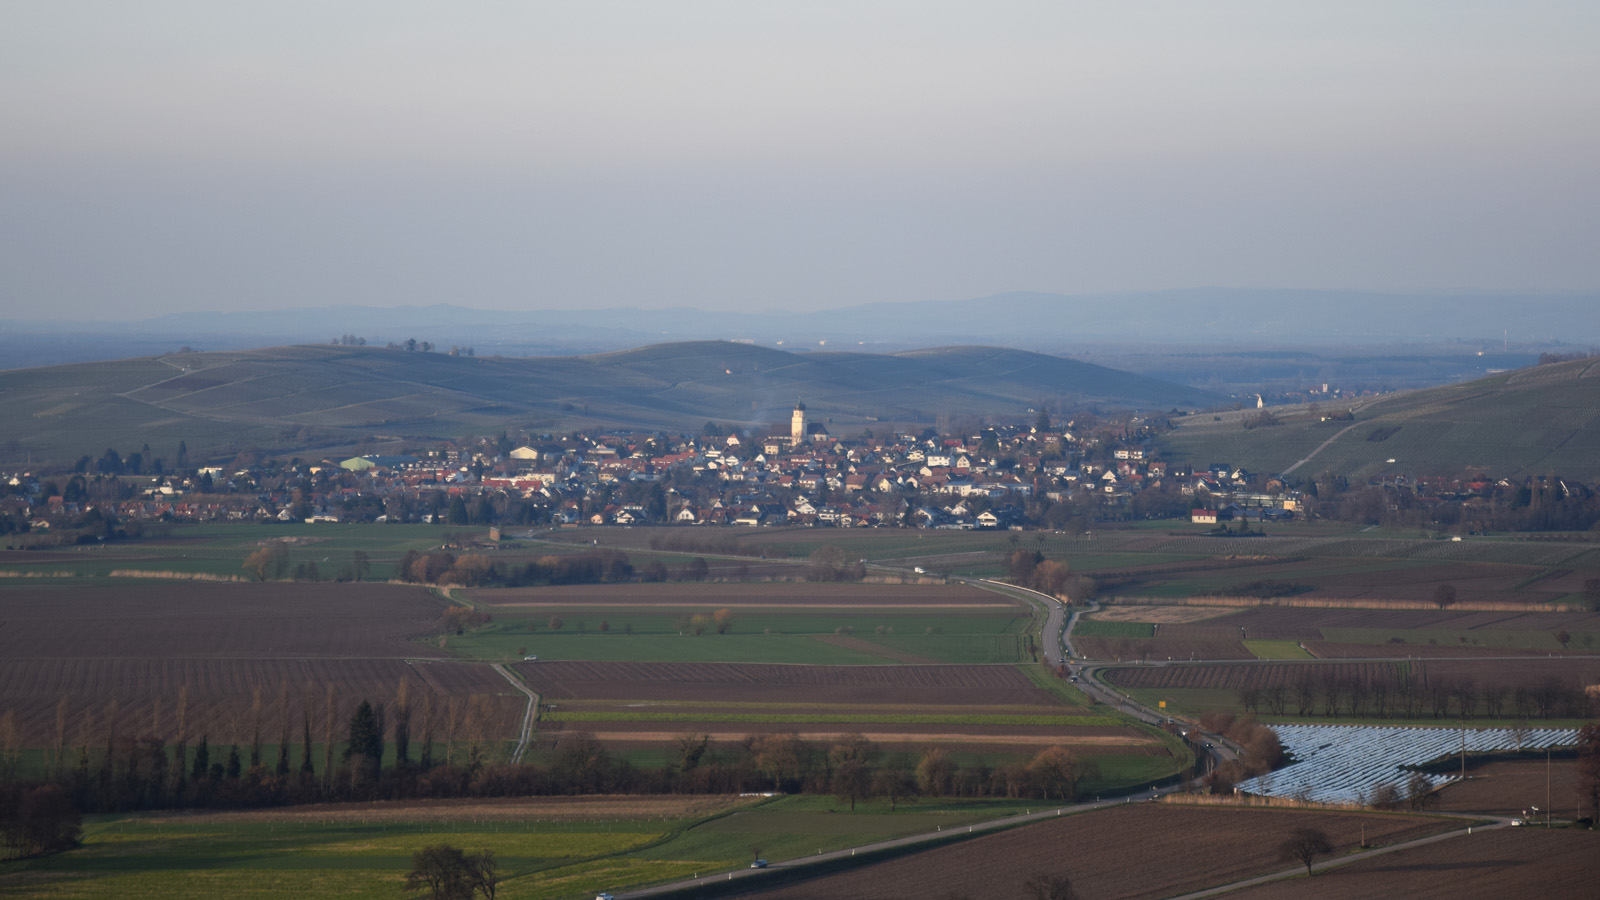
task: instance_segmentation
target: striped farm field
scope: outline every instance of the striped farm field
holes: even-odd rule
[[[0,594],[0,659],[219,658],[400,658],[443,655],[437,649],[414,643],[413,639],[433,632],[445,604],[421,587],[385,584],[152,582],[132,584],[53,585],[29,583],[7,586]]]
[[[1374,609],[1302,608],[1279,606],[1262,606],[1236,612],[1222,621],[1245,630],[1248,639],[1321,640],[1330,629],[1407,630],[1437,630],[1453,632],[1486,631],[1552,632],[1566,630],[1573,633],[1600,632],[1600,614],[1585,612],[1536,613],[1512,611],[1505,612],[1423,609],[1397,610]]]
[[[443,722],[453,704],[459,712],[474,707],[486,740],[514,739],[525,703],[494,670],[484,664],[401,660],[113,658],[109,659],[0,659],[0,714],[13,713],[23,745],[39,747],[55,744],[59,732],[69,745],[102,742],[108,734],[129,734],[175,741],[182,730],[191,740],[204,734],[215,743],[249,741],[257,717],[257,692],[263,733],[276,740],[284,713],[297,730],[308,707],[315,726],[321,728],[331,688],[336,722],[344,723],[361,700],[390,701],[405,683],[415,709]],[[180,724],[180,696],[187,697]]]
[[[1169,709],[1184,715],[1200,715],[1209,710],[1252,712],[1286,721],[1385,723],[1402,718],[1459,723],[1464,718],[1484,726],[1511,727],[1516,721],[1579,722],[1592,718],[1600,706],[1600,658],[1542,657],[1419,659],[1237,663],[1124,667],[1105,670],[1108,682],[1146,704],[1164,701]]]
[[[519,662],[514,668],[545,698],[561,698],[781,703],[815,702],[824,697],[830,703],[975,705],[1018,704],[1049,706],[1060,704],[1054,695],[1042,689],[1014,666],[818,666],[753,664],[540,662]]]
[[[1164,756],[1170,752],[1156,736],[1119,718],[1068,704],[1015,666],[820,666],[543,662],[518,663],[517,670],[541,696],[540,740],[552,747],[566,733],[585,731],[621,749],[672,746],[685,735],[707,735],[718,741],[738,741],[749,735],[792,732],[810,741],[828,741],[850,733],[867,734],[887,747],[912,751],[935,745],[972,752],[1015,755],[1025,748],[1059,744],[1080,747],[1092,755]]]
[[[1230,690],[1291,685],[1306,672],[1320,680],[1325,674],[1344,679],[1357,678],[1369,681],[1379,676],[1401,676],[1426,681],[1431,678],[1450,679],[1474,677],[1481,683],[1497,683],[1509,686],[1531,686],[1548,677],[1587,685],[1600,683],[1600,658],[1531,657],[1512,659],[1457,659],[1342,662],[1229,664],[1166,666],[1132,666],[1107,670],[1111,681],[1120,686],[1138,688],[1220,688]]]

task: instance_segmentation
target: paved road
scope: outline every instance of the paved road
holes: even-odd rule
[[[952,578],[954,580],[1023,600],[1045,613],[1045,621],[1041,628],[1040,645],[1045,662],[1052,667],[1060,665],[1065,656],[1070,656],[1070,651],[1065,648],[1064,641],[1068,607],[1055,597],[1042,592],[990,579],[968,578]]]
[[[1161,711],[1144,706],[1129,696],[1116,691],[1099,680],[1098,675],[1101,665],[1110,661],[1089,661],[1078,655],[1071,642],[1071,633],[1081,616],[1098,611],[1100,607],[1096,601],[1090,601],[1087,609],[1070,607],[1048,594],[989,579],[958,579],[975,586],[1024,599],[1047,612],[1041,631],[1040,641],[1046,662],[1053,668],[1065,663],[1069,666],[1076,687],[1087,696],[1148,724],[1158,726],[1165,725],[1169,718]],[[1225,760],[1236,758],[1241,748],[1219,735],[1201,732],[1196,744],[1209,744],[1211,768]]]
[[[707,875],[643,889],[616,894],[617,900],[654,897],[712,884],[751,878],[759,878],[771,872],[789,870],[894,848],[913,847],[924,844],[931,845],[951,839],[953,835],[981,834],[1024,824],[1109,807],[1147,801],[1176,789],[1170,787],[1114,799],[1057,806],[1048,806],[1038,811],[927,833],[882,841],[847,849],[820,853],[771,864],[765,869],[744,869]]]

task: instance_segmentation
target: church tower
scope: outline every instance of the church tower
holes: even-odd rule
[[[791,421],[791,435],[793,443],[798,445],[804,442],[807,436],[807,423],[806,408],[803,402],[797,402]]]

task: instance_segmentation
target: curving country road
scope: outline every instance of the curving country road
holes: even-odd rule
[[[735,869],[617,894],[618,900],[671,896],[694,896],[694,892],[713,885],[761,877],[775,871],[799,869],[818,864],[891,849],[935,845],[953,839],[1000,830],[1026,823],[1136,802],[1151,801],[1181,788],[1181,784],[1108,800],[1070,804],[951,829],[876,842],[862,846],[774,862],[764,869]],[[1028,602],[1046,614],[1039,641],[1046,664],[1075,666],[1076,686],[1088,696],[1144,722],[1157,725],[1166,723],[1166,716],[1119,693],[1095,677],[1101,668],[1114,662],[1085,660],[1074,652],[1070,635],[1081,614],[1097,611],[1099,604],[1091,602],[1087,609],[1074,608],[1047,594],[988,579],[961,578],[953,579]],[[1315,863],[1315,872],[1468,834],[1475,830],[1510,826],[1508,817],[1444,814],[1465,820],[1461,829]],[[1298,876],[1304,869],[1299,866],[1186,894],[1173,900],[1200,900],[1253,885]],[[1211,744],[1213,763],[1235,756],[1239,749],[1218,735],[1202,733]]]

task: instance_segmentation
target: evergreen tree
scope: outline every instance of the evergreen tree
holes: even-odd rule
[[[375,779],[379,771],[383,749],[383,738],[378,713],[370,702],[363,700],[352,715],[348,725],[348,741],[344,756],[344,760]]]
[[[312,739],[310,701],[311,694],[308,685],[307,696],[307,701],[303,710],[303,752],[300,772],[307,777],[314,776],[314,766],[312,758]]]
[[[202,736],[196,748],[190,775],[190,780],[197,781],[203,779],[208,773],[210,765],[208,742],[206,736]]]

